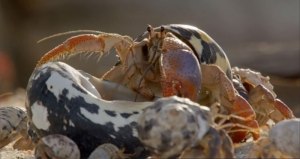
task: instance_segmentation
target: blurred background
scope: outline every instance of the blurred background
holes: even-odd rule
[[[25,88],[29,77],[38,59],[49,50],[72,35],[67,35],[59,37],[37,44],[37,41],[52,34],[74,30],[87,29],[118,33],[135,37],[144,32],[147,25],[158,26],[162,24],[181,23],[194,25],[205,31],[218,42],[228,55],[232,65],[256,70],[271,77],[271,81],[275,87],[275,91],[281,99],[289,105],[300,118],[300,12],[300,0],[260,0],[242,1],[238,0],[216,1],[206,0],[198,1],[162,0],[157,3],[149,1],[132,0],[128,1],[100,0],[74,0],[70,1],[66,0],[0,0],[0,93],[13,90],[19,87]],[[115,55],[111,54],[98,61],[97,58],[88,58],[83,55],[66,60],[69,64],[97,76],[99,76],[115,63]]]

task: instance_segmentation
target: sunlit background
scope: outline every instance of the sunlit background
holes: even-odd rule
[[[194,25],[205,31],[214,38],[225,51],[230,59],[232,66],[236,66],[253,69],[271,77],[271,81],[275,86],[275,90],[279,97],[285,102],[300,116],[300,35],[299,29],[300,25],[300,0],[253,0],[249,1],[233,0],[222,1],[200,0],[188,1],[172,0],[150,1],[132,0],[128,1],[98,0],[56,0],[0,0],[0,93],[6,92],[19,87],[25,88],[29,77],[38,59],[46,52],[72,35],[59,37],[37,44],[38,40],[53,34],[73,30],[87,29],[118,33],[124,35],[128,35],[134,38],[145,31],[147,24],[158,26],[162,24],[181,23]],[[80,56],[66,60],[69,64],[97,76],[99,76],[116,62],[115,55],[112,54],[104,57],[99,61],[95,57]]]

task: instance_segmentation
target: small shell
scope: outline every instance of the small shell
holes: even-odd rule
[[[1,148],[15,139],[17,139],[21,132],[21,131],[26,129],[26,121],[24,120],[27,120],[25,111],[22,109],[18,107],[0,107],[0,148]]]
[[[270,130],[269,135],[270,140],[274,143],[277,148],[284,153],[286,153],[294,157],[299,157],[300,155],[300,136],[299,138],[300,130],[300,119],[298,118],[295,119],[285,120],[278,123]]]
[[[183,150],[189,146],[193,145],[197,138],[201,138],[207,132],[208,128],[207,122],[202,117],[195,113],[195,108],[190,107],[191,101],[186,99],[175,97],[168,98],[157,100],[152,106],[147,107],[142,114],[138,122],[138,132],[140,140],[153,151],[161,157],[166,158],[176,156],[178,156],[181,152]]]
[[[112,144],[106,143],[107,144],[103,144],[97,147],[90,155],[88,159],[120,159],[125,158],[125,156],[121,150],[119,148]]]
[[[55,135],[49,135],[44,137],[40,139],[35,150],[35,156],[36,158],[45,159],[51,158],[68,159],[80,159],[80,152],[77,146],[74,141],[73,141],[69,138],[65,136],[57,134],[53,134]]]

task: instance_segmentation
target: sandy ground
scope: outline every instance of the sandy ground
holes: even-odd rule
[[[0,150],[0,159],[34,159],[33,155],[33,151],[22,151],[14,150],[12,146],[14,144],[12,143],[8,145]]]

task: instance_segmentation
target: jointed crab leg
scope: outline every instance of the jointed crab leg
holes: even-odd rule
[[[60,45],[51,50],[42,57],[37,64],[37,67],[41,66],[41,65],[50,61],[54,61],[60,58],[61,58],[74,55],[80,53],[85,53],[96,52],[105,53],[109,51],[112,47],[116,47],[116,49],[118,53],[121,60],[121,61],[125,59],[127,55],[127,53],[129,49],[132,44],[132,40],[131,38],[126,36],[122,36],[118,34],[107,33],[103,33],[103,34],[96,35],[92,34],[84,34],[76,36],[70,38],[65,41]]]
[[[283,102],[279,99],[275,99],[274,104],[274,106],[276,109],[277,110],[287,119],[295,118],[295,117],[291,109]],[[275,119],[275,118],[276,117],[272,118]]]
[[[246,120],[232,120],[233,122],[242,124],[249,127],[253,128],[254,131],[250,131],[255,140],[259,137],[259,126],[256,120],[256,116],[254,111],[250,104],[236,92],[232,83],[226,76],[224,72],[216,65],[201,65],[201,70],[204,77],[202,81],[203,87],[211,91],[213,100],[212,102],[218,101],[223,106],[228,109],[229,113],[234,114],[238,116],[242,117]],[[246,131],[242,131],[240,132],[236,132],[231,134],[232,138],[234,142],[238,142],[242,140],[246,137]]]
[[[253,107],[257,114],[259,125],[264,125],[267,121],[267,120],[271,119],[275,122],[278,122],[285,119],[289,119],[294,118],[293,112],[290,109],[287,105],[280,100],[275,98],[271,92],[264,86],[260,84],[254,88],[249,91],[249,102]]]
[[[237,76],[241,79],[240,83],[246,86],[249,93],[248,94],[248,100],[249,102],[253,107],[257,115],[257,120],[260,126],[266,124],[269,119],[273,120],[275,123],[285,119],[289,119],[294,118],[293,112],[290,109],[287,105],[280,100],[276,98],[276,94],[273,90],[274,86],[270,83],[270,78],[267,76],[263,76],[261,73],[253,71],[249,69],[242,69],[236,67],[232,69],[234,74]]]

